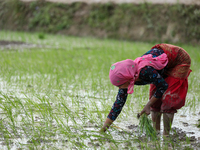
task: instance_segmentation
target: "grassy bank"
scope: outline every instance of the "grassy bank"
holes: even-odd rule
[[[180,4],[172,5],[165,4],[161,5],[147,3],[141,4],[115,4],[111,3],[103,4],[93,4],[89,5],[85,3],[78,3],[66,4],[52,3],[40,1],[25,3],[18,0],[0,0],[0,29],[15,30],[35,31],[49,33],[56,33],[68,35],[85,36],[91,36],[105,38],[110,38],[130,40],[141,41],[153,41],[177,43],[187,43],[200,44],[200,6],[196,5],[184,5]]]
[[[41,33],[32,33],[0,31],[0,40],[13,41],[20,41],[28,44],[30,46],[14,47],[10,46],[6,47],[2,47],[0,52],[1,58],[0,65],[1,69],[0,82],[0,111],[1,115],[0,124],[0,146],[6,149],[16,148],[29,149],[128,149],[147,149],[152,146],[155,149],[167,149],[172,148],[176,149],[193,148],[188,137],[184,142],[178,139],[175,143],[173,139],[163,142],[156,141],[155,143],[139,138],[135,131],[127,128],[130,124],[138,124],[136,116],[140,109],[148,100],[148,90],[149,86],[135,86],[135,93],[129,96],[121,114],[120,114],[113,127],[105,134],[100,134],[97,132],[101,127],[115,100],[117,88],[111,85],[108,76],[108,71],[111,64],[124,59],[133,59],[140,56],[152,47],[156,43],[129,42],[113,40],[103,39],[68,37],[60,35],[48,34],[44,34],[41,40]],[[181,45],[191,55],[192,61],[192,72],[189,78],[189,91],[186,105],[183,109],[184,114],[188,110],[193,113],[199,109],[199,91],[200,71],[198,66],[200,65],[200,57],[199,46]]]

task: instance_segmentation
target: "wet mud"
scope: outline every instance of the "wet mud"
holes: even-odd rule
[[[199,118],[200,116],[200,112],[195,116],[193,116],[193,119],[188,122],[188,115],[181,115],[177,120],[180,124],[175,123],[178,127],[173,127],[169,136],[163,138],[162,133],[158,133],[157,138],[157,142],[153,142],[144,134],[139,133],[138,125],[133,124],[129,125],[125,124],[124,130],[119,127],[114,127],[117,131],[114,136],[118,136],[122,137],[127,135],[131,135],[131,137],[134,137],[134,141],[123,142],[124,149],[129,149],[131,142],[136,143],[137,149],[144,149],[143,144],[146,143],[150,149],[159,149],[161,146],[161,149],[165,148],[167,144],[167,149],[191,149],[200,150],[200,136],[194,133],[197,131],[199,134],[200,130],[193,131],[188,129],[186,130],[182,129],[185,127],[192,127],[194,124],[190,121],[195,120],[194,117]],[[37,143],[41,144],[46,145],[57,143],[61,145],[59,148],[67,148],[67,145],[71,142],[67,140],[69,139],[58,137],[55,133],[55,135],[50,131],[44,134],[51,136],[51,139],[39,138],[28,138],[28,136],[24,134],[24,129],[28,135],[32,134],[30,128],[29,130],[29,125],[25,125],[24,128],[18,127],[16,125],[16,131],[20,131],[17,133],[13,133],[12,140],[8,142],[4,141],[3,134],[0,134],[1,138],[0,139],[0,147],[5,147],[9,144],[11,148],[16,147],[15,140],[21,141],[23,138],[22,144],[27,145]],[[89,135],[91,134],[90,138],[87,142],[87,146],[97,148],[101,148],[102,144],[112,144],[111,139],[103,136],[99,136],[99,133],[95,133],[97,132],[101,126],[98,125],[93,122],[88,122],[88,125],[82,125],[83,129],[74,129],[74,134],[84,134],[82,133]],[[0,41],[0,50],[18,49],[25,48],[29,48],[40,47],[37,45],[23,42],[19,41]],[[39,116],[35,116],[35,125],[41,126],[45,126],[45,122],[41,121],[44,119]],[[14,131],[7,125],[3,128],[11,133]],[[54,122],[52,122],[52,129],[57,129],[58,125]],[[78,148],[82,143],[75,139],[75,144]],[[200,127],[200,118],[195,124],[199,124]],[[28,87],[32,87],[32,85],[28,85]],[[1,115],[5,115],[3,113],[0,112]],[[22,133],[19,136],[18,133]],[[5,136],[11,136],[10,134]],[[76,147],[73,148],[76,149]]]
[[[26,43],[18,41],[6,41],[2,40],[1,42],[0,40],[0,45],[2,46],[13,45],[17,45],[26,44]]]
[[[157,140],[160,141],[159,143],[162,148],[161,144],[162,145],[169,145],[166,147],[173,149],[192,149],[199,150],[200,148],[200,137],[197,137],[193,136],[194,132],[184,131],[180,128],[173,127],[169,136],[164,136],[159,133],[157,135]],[[153,149],[157,149],[157,145],[156,147],[155,144],[159,144],[157,143],[155,141],[155,143],[151,141],[152,140],[145,136],[147,135],[145,134],[140,135],[139,130],[137,125],[131,125],[126,127],[128,128],[128,129],[138,135],[138,137],[139,143],[147,143],[149,147],[150,147]],[[142,149],[142,148],[141,144],[137,147],[140,149]],[[188,134],[192,136],[187,136]]]
[[[26,49],[33,48],[40,48],[43,46],[29,43],[27,43],[19,41],[12,41],[0,40],[0,50],[20,50],[18,49],[22,50],[26,48]]]
[[[123,129],[117,126],[112,126],[109,134],[102,135],[97,132],[101,127],[94,122],[89,121],[84,125],[79,128],[73,127],[73,125],[68,127],[71,129],[71,135],[73,136],[69,141],[67,137],[63,137],[56,133],[57,128],[59,128],[58,124],[54,121],[49,121],[52,127],[50,131],[43,131],[44,136],[40,137],[35,136],[29,137],[33,133],[29,127],[31,126],[25,123],[18,126],[16,126],[16,133],[13,133],[13,129],[8,125],[10,123],[4,121],[4,128],[12,134],[6,136],[11,136],[9,141],[5,142],[3,138],[0,138],[0,147],[7,147],[8,144],[13,149],[21,147],[16,145],[20,140],[23,144],[27,146],[36,144],[41,146],[46,145],[50,146],[52,145],[56,147],[62,149],[77,149],[81,147],[83,141],[81,141],[78,135],[82,136],[87,134],[90,139],[86,139],[85,145],[91,148],[102,149],[102,147],[115,147],[115,142],[122,143],[124,149],[129,149],[133,147],[139,150],[142,149],[146,149],[146,145],[150,149],[184,149],[191,150],[189,149],[200,150],[200,137],[197,137],[193,131],[186,131],[180,128],[173,127],[169,136],[167,137],[162,136],[162,132],[157,134],[156,141],[151,139],[147,137],[145,133],[141,134],[139,131],[139,126],[135,124],[128,125],[124,124],[124,128]],[[35,126],[45,127],[44,118],[38,115],[34,115]],[[75,147],[67,147],[72,143],[70,143],[73,139]],[[113,134],[114,139],[110,138],[110,133]],[[123,137],[132,137],[130,138],[125,138],[128,140],[123,140]],[[191,126],[190,121],[186,126]],[[35,130],[34,133],[40,132],[40,131]],[[115,139],[115,137],[119,137],[119,139]],[[186,124],[184,121],[182,124]],[[20,127],[24,126],[24,128]],[[60,145],[59,147],[56,145]]]

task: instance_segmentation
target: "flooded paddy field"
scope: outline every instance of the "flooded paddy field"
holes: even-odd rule
[[[136,116],[148,100],[148,94],[149,86],[135,86],[134,94],[129,95],[124,108],[112,127],[104,135],[98,132],[105,120],[115,99],[118,89],[111,84],[108,77],[110,65],[118,61],[125,59],[134,59],[140,56],[151,48],[155,43],[130,42],[104,39],[69,37],[58,35],[43,35],[42,39],[39,33],[31,33],[0,31],[0,48],[1,58],[0,65],[1,69],[0,82],[0,149],[75,149],[160,149],[200,149],[200,98],[199,94],[200,80],[200,51],[199,46],[181,45],[190,55],[192,59],[192,72],[189,78],[189,89],[185,106],[175,115],[172,131],[169,137],[163,137],[161,128],[161,133],[157,135],[157,140],[153,141],[140,133],[138,127],[139,121]]]

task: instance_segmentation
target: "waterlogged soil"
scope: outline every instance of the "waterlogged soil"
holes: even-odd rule
[[[120,130],[120,128],[112,125],[111,129],[112,130],[112,128],[119,129],[111,132],[115,132],[115,134],[122,137],[125,136],[130,136],[134,137],[131,142],[124,142],[122,147],[124,148],[122,149],[129,149],[129,147],[134,145],[135,148],[139,150],[141,149],[145,149],[145,145],[146,146],[151,149],[190,149],[199,150],[200,148],[200,137],[191,136],[187,136],[188,133],[191,134],[194,134],[188,131],[184,131],[180,128],[173,127],[171,132],[169,136],[165,137],[158,133],[157,136],[157,142],[153,141],[149,138],[146,137],[145,132],[144,134],[140,134],[138,125],[136,125],[132,124],[132,125],[125,126],[126,130]],[[15,144],[18,142],[24,143],[22,144],[27,146],[30,144],[38,143],[42,146],[47,145],[51,145],[58,148],[65,149],[69,149],[68,144],[70,144],[68,140],[65,138],[54,136],[52,136],[52,139],[38,138],[30,139],[25,135],[21,134],[18,138],[16,134],[16,138],[12,140],[12,142],[7,143],[2,139],[4,138],[0,138],[0,145],[2,148],[6,148],[8,143],[11,149],[13,149],[19,148],[19,146]],[[99,135],[99,133],[95,134],[99,137],[94,136],[90,136],[90,141],[86,141],[86,145],[91,148],[101,149],[102,141],[106,147],[106,144],[108,147],[113,144],[111,139],[106,135],[106,136]],[[95,133],[90,132],[90,129],[94,131],[95,130],[99,129],[100,127],[95,125],[91,123],[90,122],[88,126],[84,126],[85,129],[87,129],[87,135],[93,134]],[[80,139],[73,138],[77,142],[73,143],[77,146],[71,147],[74,149],[78,149],[75,147],[81,145]],[[80,131],[78,129],[74,129],[72,128],[76,133],[81,135]],[[9,126],[5,127],[7,128],[9,132]],[[21,136],[25,136],[22,139]],[[36,116],[36,120],[38,119]],[[55,127],[56,129],[56,124]]]
[[[0,41],[0,45],[2,46],[13,45],[19,45],[26,44],[24,42],[16,41]]]
[[[0,40],[0,50],[14,50],[21,49],[22,50],[26,48],[35,48],[40,47],[41,49],[41,46],[39,45],[27,43],[19,41],[10,41]]]
[[[173,124],[172,131],[168,137],[162,137],[162,131],[156,135],[162,148],[167,145],[169,149],[193,149],[197,150],[200,149],[200,128],[197,128],[198,121],[200,122],[199,117],[200,119],[200,110],[193,114],[189,113],[183,111],[176,115]],[[136,123],[125,122],[120,124],[119,123],[119,127],[113,125],[110,130],[113,137],[117,138],[125,136],[134,136],[134,141],[132,141],[138,149],[144,149],[143,144],[144,142],[150,148],[157,149],[156,144],[150,140],[152,139],[147,138],[145,134],[139,133],[138,122],[139,122],[135,114],[135,121],[131,120]],[[15,135],[13,140],[9,143],[5,143],[4,138],[0,138],[0,147],[7,148],[7,144],[9,144],[11,149],[14,149],[18,147],[15,143],[23,143],[24,145],[28,145],[34,143],[39,143],[42,145],[51,144],[58,148],[64,149],[68,148],[69,141],[61,136],[54,133],[48,132],[47,135],[52,135],[52,140],[47,139],[43,138],[28,139],[24,133],[23,134],[22,128],[18,128],[20,129],[16,129],[20,133],[19,137]],[[100,127],[96,124],[88,121],[88,126],[84,125],[83,127],[85,134],[91,135],[90,141],[86,141],[87,146],[92,147],[97,149],[101,149],[102,141],[109,146],[112,142],[111,140],[103,136],[100,136],[100,142],[99,138],[93,137],[94,131],[98,131]],[[15,48],[17,49],[19,48],[36,47],[37,45],[16,41],[0,41],[0,49],[7,50]],[[45,122],[39,122],[43,119],[36,115],[35,118],[35,122],[37,122],[39,126],[43,126]],[[123,144],[124,149],[129,149],[130,143],[125,141]],[[80,130],[71,128],[74,132],[78,134],[82,134]],[[58,125],[54,122],[51,123],[56,130],[57,126]],[[9,125],[5,125],[4,129],[10,130]],[[77,139],[76,146],[80,145]],[[5,115],[0,111],[1,116]],[[99,133],[95,133],[95,134],[99,136]],[[51,105],[55,105],[52,102]],[[30,132],[29,129],[25,129]],[[76,147],[73,148],[76,149]]]
[[[191,136],[187,136],[187,134],[191,134],[190,135],[194,134],[193,132],[185,131],[184,131],[180,128],[173,127],[169,136],[161,136],[159,132],[157,135],[158,140],[159,139],[161,144],[164,145],[167,143],[168,144],[168,148],[174,149],[185,149],[189,148],[196,149],[200,149],[200,137]],[[138,139],[142,142],[147,142],[149,147],[151,147],[152,149],[156,148],[154,144],[153,145],[150,139],[147,139],[145,134],[144,133],[141,137],[139,134]],[[127,128],[136,132],[137,134],[138,130],[138,126],[136,125],[129,125],[131,126],[127,126]],[[140,150],[141,146],[141,145],[139,145],[138,147]]]

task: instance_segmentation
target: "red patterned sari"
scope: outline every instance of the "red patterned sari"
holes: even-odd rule
[[[152,105],[151,110],[156,111],[168,113],[176,113],[178,108],[179,109],[185,105],[185,99],[187,94],[188,88],[188,77],[191,71],[190,69],[191,59],[189,55],[183,48],[176,46],[168,44],[158,44],[151,48],[154,48],[161,49],[167,54],[168,58],[168,63],[166,73],[168,76],[165,80],[168,84],[168,88],[163,95],[161,99],[158,100]],[[150,86],[150,98],[152,97],[156,90],[156,86],[152,84]]]

